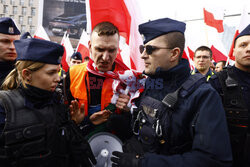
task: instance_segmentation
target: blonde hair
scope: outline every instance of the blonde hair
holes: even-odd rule
[[[10,90],[18,88],[21,83],[22,83],[25,88],[26,86],[26,85],[22,76],[22,70],[27,69],[31,71],[36,71],[42,68],[45,64],[45,63],[36,62],[30,61],[17,61],[15,65],[15,68],[8,74],[3,83],[1,87],[2,87],[3,90]]]

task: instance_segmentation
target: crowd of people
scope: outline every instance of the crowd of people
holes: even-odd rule
[[[90,57],[86,62],[78,51],[71,56],[68,72],[62,72],[60,62],[64,51],[63,46],[53,42],[33,38],[29,35],[20,37],[20,32],[11,18],[0,18],[0,81],[1,85],[0,98],[0,166],[7,167],[50,167],[54,166],[67,167],[73,167],[92,166],[96,164],[96,157],[88,142],[89,138],[100,132],[107,132],[116,135],[123,143],[123,152],[114,151],[109,159],[112,167],[149,167],[153,166],[180,167],[250,167],[250,30],[250,24],[234,39],[234,46],[235,65],[229,66],[223,61],[218,62],[212,69],[212,50],[206,46],[199,46],[194,53],[194,61],[195,69],[191,71],[187,59],[182,58],[185,45],[185,35],[186,23],[168,18],[159,19],[140,24],[138,29],[143,38],[143,43],[139,48],[145,67],[141,76],[147,77],[143,84],[144,88],[132,102],[129,86],[123,83],[114,91],[114,84],[118,81],[117,74],[130,70],[117,58],[120,37],[119,30],[112,22],[101,22],[95,25],[90,35],[89,47]],[[141,82],[140,78],[133,82]],[[59,84],[61,90],[57,91]]]

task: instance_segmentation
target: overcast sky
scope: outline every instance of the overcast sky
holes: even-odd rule
[[[250,1],[248,0],[137,0],[141,11],[143,20],[146,21],[150,19],[152,20],[155,19],[159,18],[168,17],[182,21],[195,19],[199,19],[203,18],[203,7],[207,6],[208,5],[212,6],[223,7],[226,15],[238,14],[242,12],[243,5],[246,6],[248,11],[250,12]]]

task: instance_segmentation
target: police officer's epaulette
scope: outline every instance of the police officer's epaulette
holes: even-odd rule
[[[189,95],[198,87],[202,84],[207,82],[206,79],[206,77],[200,74],[195,74],[197,75],[192,75],[183,83],[182,88],[180,92],[180,96],[183,97],[185,97]]]
[[[190,75],[190,77],[174,92],[167,94],[162,101],[165,105],[171,108],[173,108],[176,103],[178,99],[179,94],[182,98],[187,96],[191,94],[195,89],[201,85],[201,84],[206,82],[206,77],[200,74],[196,74],[194,75]]]

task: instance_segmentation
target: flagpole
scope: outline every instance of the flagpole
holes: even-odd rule
[[[209,48],[208,37],[208,33],[207,26],[204,22],[205,29],[206,39],[206,43]]]
[[[225,66],[228,66],[229,62],[229,57],[228,55],[227,60]]]

